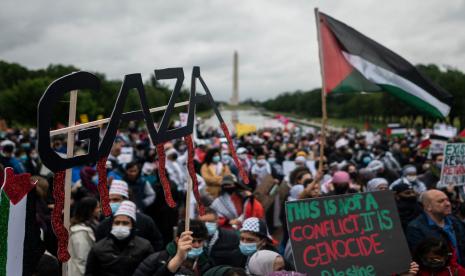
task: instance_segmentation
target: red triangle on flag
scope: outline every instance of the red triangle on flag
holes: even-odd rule
[[[465,129],[461,131],[458,136],[464,138],[465,138]]]
[[[328,28],[325,16],[320,13],[320,30],[322,49],[324,73],[325,92],[328,93],[334,89],[345,79],[351,74],[354,69],[348,62],[343,55],[339,44],[335,37],[329,28]]]

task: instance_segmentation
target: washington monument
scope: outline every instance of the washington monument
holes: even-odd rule
[[[232,96],[230,102],[231,105],[236,106],[239,104],[239,96],[238,77],[238,55],[237,51],[234,52],[233,63],[233,91]]]

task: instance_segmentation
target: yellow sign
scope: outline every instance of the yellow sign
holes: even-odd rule
[[[88,115],[86,114],[81,114],[80,117],[80,122],[83,123],[88,123],[89,121]]]
[[[257,128],[255,125],[251,124],[247,124],[237,123],[236,126],[236,133],[238,137],[240,137],[247,134],[258,131],[257,130]]]

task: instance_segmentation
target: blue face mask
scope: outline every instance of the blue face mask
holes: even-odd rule
[[[203,247],[198,247],[200,248],[193,248],[188,252],[187,257],[187,258],[192,259],[194,259],[201,255],[203,252]]]
[[[97,174],[93,176],[91,180],[93,184],[98,185],[98,174]]]
[[[120,205],[120,203],[110,203],[111,211],[112,209],[112,214],[115,214],[118,209]]]
[[[206,227],[208,232],[208,235],[211,236],[217,231],[217,223],[213,222],[205,222]]]
[[[222,157],[223,163],[228,164],[231,159],[231,157],[229,155],[225,154],[226,155],[222,155]]]
[[[220,162],[221,159],[220,156],[214,156],[212,159],[213,163],[217,163]]]
[[[253,254],[257,251],[257,244],[255,243],[246,243],[240,242],[239,248],[242,254],[246,256],[249,256]]]

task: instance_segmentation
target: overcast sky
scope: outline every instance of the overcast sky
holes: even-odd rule
[[[202,75],[216,100],[228,100],[232,89],[232,61],[234,49],[239,52],[240,98],[267,99],[285,91],[308,90],[321,86],[314,14],[314,7],[342,21],[401,55],[413,63],[432,63],[454,67],[465,72],[465,0],[388,0],[326,0],[322,1],[298,0],[154,0],[120,1],[110,0],[84,1],[52,1],[0,0],[0,58],[9,62],[17,62],[30,68],[42,68],[51,63],[70,64],[85,70],[102,72],[112,79],[122,79],[125,74],[141,73],[146,80],[155,69],[171,67],[184,67],[187,81],[193,65],[201,66]]]

